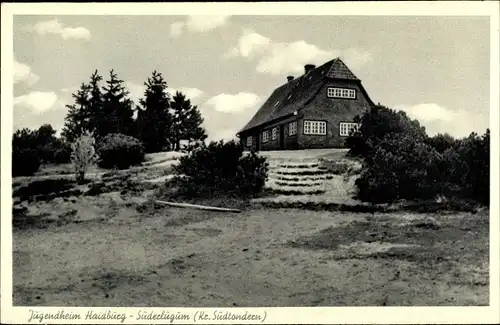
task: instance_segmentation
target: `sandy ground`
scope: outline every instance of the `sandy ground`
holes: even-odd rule
[[[82,192],[63,197],[15,201],[17,223],[13,233],[13,305],[36,306],[163,306],[223,307],[232,306],[443,306],[488,305],[489,291],[489,212],[485,210],[475,213],[441,213],[432,215],[400,212],[391,214],[314,211],[249,207],[241,213],[210,212],[154,205],[150,198],[168,175],[168,169],[161,164],[173,159],[157,154],[148,167],[128,172],[129,179],[122,178],[121,171],[106,177],[104,190],[99,190],[100,179],[80,187]],[[16,179],[16,189],[26,185],[32,179]],[[92,194],[86,191],[94,187],[99,189]]]
[[[51,223],[42,228],[33,227],[15,230],[13,238],[14,262],[14,305],[59,306],[285,306],[488,305],[488,213],[435,215],[432,219],[425,215],[395,214],[384,215],[372,214],[253,209],[238,214],[207,212],[187,209],[156,207],[149,203],[131,203],[117,193],[109,193],[98,197],[80,198],[72,206],[76,209],[93,207],[94,218],[76,221],[70,220],[61,224]],[[52,215],[61,213],[64,200],[57,204],[46,202],[45,209],[51,209]],[[112,209],[106,208],[104,201],[110,202]],[[44,204],[38,204],[39,211],[44,209]]]

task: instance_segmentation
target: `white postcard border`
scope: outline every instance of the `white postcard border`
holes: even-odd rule
[[[1,323],[26,323],[30,316],[30,310],[37,310],[46,313],[56,313],[61,310],[67,313],[79,313],[83,317],[90,310],[98,313],[110,310],[115,313],[127,313],[127,320],[123,323],[150,324],[170,323],[168,321],[136,320],[137,312],[146,310],[158,312],[167,311],[171,313],[189,313],[194,316],[198,312],[228,311],[242,313],[246,311],[266,317],[262,323],[271,324],[289,323],[298,324],[326,324],[333,323],[356,324],[384,323],[419,324],[483,324],[500,322],[499,277],[499,237],[500,231],[498,194],[499,190],[499,77],[499,3],[494,1],[478,2],[394,2],[308,3],[172,3],[168,4],[152,3],[127,3],[121,4],[113,3],[63,4],[59,3],[41,4],[1,4],[2,40],[1,73],[2,88],[1,139],[2,160],[1,177],[2,212],[1,225],[2,244],[1,249]],[[274,15],[326,15],[334,15],[409,16],[489,16],[491,24],[490,81],[491,178],[490,239],[490,306],[486,307],[316,307],[256,308],[89,308],[79,307],[69,308],[47,307],[12,307],[12,240],[11,209],[12,204],[11,185],[11,139],[13,124],[12,104],[13,100],[12,66],[13,58],[13,15],[184,15],[189,14]],[[50,324],[99,324],[113,324],[122,322],[110,320],[49,320]],[[198,319],[197,323],[228,323],[261,323],[254,321],[222,321],[204,322]],[[194,323],[190,321],[176,320],[172,323]]]

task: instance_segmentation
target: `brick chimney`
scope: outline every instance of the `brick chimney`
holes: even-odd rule
[[[287,76],[287,78],[288,82],[292,81],[294,78],[294,76]]]
[[[304,67],[305,74],[306,74],[317,66],[314,65],[312,64],[306,64]]]

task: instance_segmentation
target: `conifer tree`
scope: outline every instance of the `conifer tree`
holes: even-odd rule
[[[137,123],[139,129],[141,141],[142,141],[146,152],[158,152],[164,150],[170,150],[172,130],[172,117],[169,111],[170,103],[170,99],[167,90],[167,83],[160,72],[153,71],[152,75],[144,84],[146,88],[144,96],[140,101],[141,108],[138,112]]]
[[[88,123],[87,132],[99,134],[97,129],[99,125],[99,120],[104,117],[104,101],[100,83],[104,79],[99,75],[97,69],[92,75],[89,85],[90,92],[88,103]]]
[[[207,138],[205,130],[202,126],[204,120],[197,106],[192,106],[190,99],[187,99],[185,95],[180,92],[176,92],[176,94],[171,102],[171,106],[173,114],[173,143],[174,145],[173,150],[177,151],[181,149],[180,144],[180,140],[187,140],[190,144],[194,142],[203,141]]]
[[[87,131],[89,130],[89,105],[90,87],[88,84],[82,83],[79,89],[76,94],[71,94],[74,99],[74,103],[70,105],[66,105],[68,112],[65,118],[65,121],[63,129],[61,133],[62,137],[66,139],[68,142],[72,142]]]
[[[135,127],[133,117],[133,104],[130,98],[128,98],[129,93],[123,85],[124,81],[119,79],[114,70],[110,70],[109,78],[106,82],[107,86],[103,87],[102,104],[101,114],[97,114],[96,126],[96,136],[99,138],[111,133],[119,133],[132,136],[135,136]]]

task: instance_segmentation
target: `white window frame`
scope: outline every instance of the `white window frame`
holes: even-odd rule
[[[356,99],[356,89],[344,88],[329,87],[328,89],[327,87],[327,97],[332,98],[341,98],[352,99]]]
[[[248,136],[247,139],[246,143],[248,147],[249,146],[252,146],[252,136]]]
[[[339,135],[342,136],[349,136],[352,130],[354,129],[359,130],[359,129],[361,125],[360,123],[348,122],[340,122],[339,127]]]
[[[269,131],[267,130],[265,131],[263,131],[262,136],[262,142],[265,143],[269,141]]]
[[[296,135],[297,133],[297,121],[293,121],[295,122],[290,122],[288,125],[288,135],[291,136]]]
[[[307,135],[327,135],[327,125],[326,121],[321,121],[305,120],[304,123],[304,134]]]
[[[272,130],[272,140],[276,140],[277,138],[277,127],[274,127]]]

